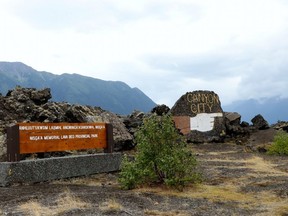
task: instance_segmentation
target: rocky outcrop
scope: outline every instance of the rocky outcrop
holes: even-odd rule
[[[194,91],[192,92],[188,92],[179,99],[171,109],[170,112],[172,115],[176,126],[182,134],[184,134],[189,142],[197,143],[233,141],[238,144],[243,144],[248,141],[251,134],[255,133],[259,130],[264,130],[269,128],[269,125],[265,119],[260,115],[255,116],[252,120],[253,126],[246,122],[241,122],[241,114],[234,112],[223,112],[220,100],[217,94],[211,91]]]
[[[113,132],[115,143],[115,149],[119,150],[131,145],[133,137],[126,128],[121,118],[115,114],[104,110],[98,107],[85,106],[81,105],[72,105],[68,103],[50,102],[48,101],[52,96],[49,88],[39,90],[32,88],[25,88],[17,87],[14,89],[9,91],[6,96],[0,95],[0,161],[6,156],[6,128],[15,124],[18,122],[68,122],[72,123],[83,122],[100,122],[111,123],[113,126]]]
[[[123,121],[126,127],[130,133],[130,134],[134,135],[138,128],[142,125],[143,119],[145,116],[146,115],[142,112],[138,111],[133,111],[131,114],[126,117],[123,118]]]
[[[170,110],[171,109],[167,106],[163,104],[161,105],[159,105],[155,107],[151,110],[151,113],[154,113],[160,116],[163,115],[167,114]]]
[[[254,127],[257,129],[262,130],[267,129],[269,128],[269,124],[268,123],[264,118],[262,115],[259,114],[255,116],[251,121],[252,122]]]
[[[220,142],[225,134],[225,128],[223,112],[221,105],[220,100],[217,94],[211,91],[196,91],[192,92],[188,92],[184,95],[179,98],[179,99],[171,109],[170,112],[172,115],[176,126],[182,134],[184,134],[189,142],[197,143],[208,142]]]
[[[241,122],[241,115],[239,113],[235,112],[225,112],[224,115],[225,115],[225,119],[228,124],[232,126],[239,126]]]
[[[243,138],[249,135],[251,131],[251,127],[250,127],[249,123],[245,122],[241,122],[241,116],[239,113],[235,112],[225,112],[224,114],[225,118],[226,136],[226,138],[237,138],[241,137]]]
[[[282,130],[288,132],[288,122],[286,121],[278,121],[277,123],[272,125],[271,127],[277,130]]]

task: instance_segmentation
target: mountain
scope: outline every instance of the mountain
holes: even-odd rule
[[[288,121],[288,98],[285,98],[276,97],[272,98],[267,98],[259,100],[252,99],[248,100],[242,100],[234,102],[233,103],[229,105],[223,106],[223,110],[230,112],[237,112],[242,116],[242,120],[245,121],[250,122],[251,119],[258,114],[261,114],[270,124],[277,123],[277,121],[281,120],[282,121]]]
[[[157,105],[138,88],[132,88],[123,82],[117,81],[106,81],[77,74],[68,74],[56,75],[48,72],[38,71],[20,62],[0,62],[0,91],[2,94],[6,94],[8,90],[15,88],[18,85],[22,87],[44,88],[49,87],[51,90],[52,96],[52,100],[58,102],[65,101],[71,103],[76,103],[85,105],[98,106],[106,110],[119,114],[128,114],[135,110],[147,112]]]

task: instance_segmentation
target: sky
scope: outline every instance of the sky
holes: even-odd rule
[[[47,71],[55,74],[74,73],[105,80],[122,81],[126,83],[131,87],[137,87],[158,104],[165,104],[171,107],[183,94],[196,90],[208,90],[213,91],[219,95],[222,105],[227,105],[238,100],[255,99],[260,100],[271,97],[288,98],[288,0],[282,0],[100,0],[0,0],[0,61],[22,62],[40,71]]]

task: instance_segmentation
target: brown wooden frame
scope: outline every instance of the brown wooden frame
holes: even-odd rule
[[[102,123],[19,123],[11,127],[7,128],[7,160],[11,162],[20,160],[20,155],[28,153],[55,152],[55,151],[78,150],[101,148],[103,148],[105,153],[111,153],[114,149],[113,128],[112,124]]]

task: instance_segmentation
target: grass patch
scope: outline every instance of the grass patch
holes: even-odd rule
[[[48,207],[42,206],[42,204],[36,201],[30,200],[32,201],[29,201],[20,205],[19,208],[20,211],[26,213],[24,214],[34,216],[49,215],[53,215],[53,214],[52,210]]]
[[[83,209],[88,208],[92,205],[83,201],[76,197],[75,196],[71,191],[67,189],[67,190],[60,194],[55,203],[55,205],[51,206],[45,206],[41,203],[40,202],[35,200],[31,200],[25,203],[21,204],[18,208],[20,211],[28,215],[35,216],[57,215],[62,214],[69,211],[73,209]]]
[[[119,212],[123,210],[123,206],[114,199],[111,199],[107,200],[108,201],[102,203],[99,207],[99,208],[102,212],[109,213],[115,213]]]
[[[222,155],[226,155],[238,153],[238,151],[222,151],[212,152],[208,152],[208,153],[204,151],[204,153],[210,155],[215,156]]]
[[[61,194],[60,195],[56,202],[57,204],[57,209],[59,213],[69,211],[67,210],[76,209],[83,209],[88,208],[91,206],[90,203],[85,202],[81,200],[81,199],[77,197],[68,189],[65,190],[67,191],[65,191]]]
[[[247,165],[246,166],[246,167],[251,169],[258,173],[265,173],[271,175],[269,176],[274,176],[274,175],[278,176],[279,175],[288,176],[288,173],[277,169],[276,168],[275,169],[276,165],[260,157],[255,156],[251,158],[246,160]]]
[[[246,159],[236,159],[238,160],[232,159],[209,159],[205,161],[212,162],[224,162],[231,163],[231,162],[235,163],[235,166],[233,166],[229,165],[229,168],[239,168],[239,164],[237,167],[237,163],[241,163],[241,165],[243,164],[242,168],[248,168],[259,174],[264,173],[274,176],[282,175],[287,176],[288,176],[288,174],[287,172],[276,169],[277,164],[274,164],[269,161],[265,160],[262,158],[257,156],[253,156],[253,157]],[[218,166],[213,166],[216,167]]]
[[[288,200],[286,199],[287,200],[276,202],[278,203],[273,203],[273,205],[270,205],[268,209],[268,211],[270,215],[281,216],[287,216],[288,214]]]
[[[203,184],[195,187],[187,187],[184,192],[180,192],[177,190],[170,189],[157,187],[158,188],[142,188],[136,189],[136,191],[146,193],[144,192],[149,192],[156,193],[162,196],[175,196],[189,198],[194,198],[207,199],[211,201],[211,202],[226,201],[239,201],[244,200],[245,202],[248,201],[252,201],[255,199],[254,195],[250,195],[246,193],[242,193],[237,191],[238,189],[236,186],[232,185],[225,185],[221,186],[217,185],[218,186],[208,185]]]
[[[287,199],[282,199],[278,197],[273,193],[267,191],[263,192],[249,193],[239,192],[238,184],[232,185],[227,184],[219,186],[201,184],[196,187],[186,188],[184,192],[180,192],[176,190],[167,189],[161,188],[145,188],[137,189],[138,192],[144,192],[142,193],[151,192],[163,196],[175,196],[187,198],[198,199],[208,199],[211,203],[226,202],[224,203],[230,202],[234,203],[233,205],[241,207],[247,209],[253,209],[256,207],[263,206],[263,210],[267,211],[271,213],[270,215],[275,215],[275,212],[283,212],[287,205]]]
[[[146,215],[153,216],[188,216],[191,215],[187,213],[182,211],[168,211],[170,212],[165,211],[153,210],[146,210],[148,209],[144,210],[144,214]]]

